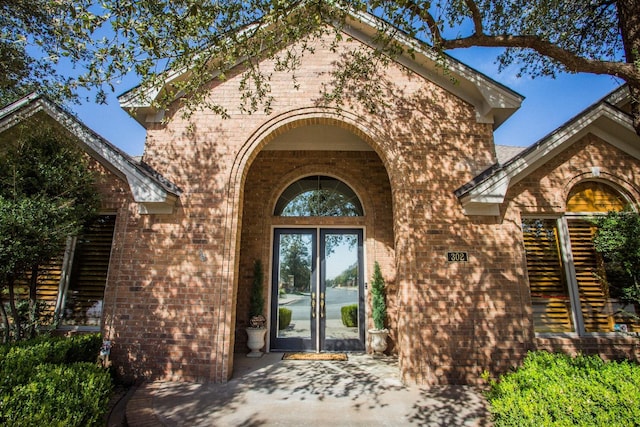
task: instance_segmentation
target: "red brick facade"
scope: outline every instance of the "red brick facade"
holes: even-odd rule
[[[244,329],[247,322],[253,260],[261,259],[269,278],[274,226],[352,226],[365,230],[365,276],[370,279],[375,261],[379,261],[388,286],[391,353],[398,356],[404,379],[423,384],[478,382],[482,371],[501,372],[518,363],[529,349],[540,348],[575,350],[601,350],[613,357],[619,343],[625,353],[638,355],[638,347],[620,338],[537,338],[533,330],[530,299],[520,224],[522,213],[562,213],[569,188],[599,168],[601,178],[624,188],[635,201],[640,200],[640,161],[589,134],[543,164],[524,179],[511,186],[497,216],[466,215],[455,191],[496,163],[492,124],[478,120],[478,110],[454,93],[394,63],[382,71],[387,102],[371,112],[350,98],[340,108],[319,105],[322,86],[331,82],[327,69],[341,60],[340,53],[360,46],[357,41],[345,41],[338,53],[318,42],[315,54],[306,56],[297,76],[300,89],[293,89],[290,76],[276,72],[270,81],[274,100],[271,114],[241,114],[238,110],[239,75],[210,85],[210,97],[230,111],[228,120],[208,111],[197,111],[186,120],[177,106],[162,123],[149,123],[144,160],[183,190],[173,214],[140,215],[120,181],[109,182],[107,208],[117,210],[118,222],[105,300],[104,334],[115,342],[111,356],[120,373],[129,376],[201,381],[225,381],[233,373],[233,352],[246,352]],[[360,197],[366,215],[354,218],[281,218],[273,215],[274,204],[287,185],[303,177],[318,174],[330,175],[347,183]],[[316,129],[320,127],[344,129],[369,146],[372,150],[334,149],[271,150],[269,145],[294,129]],[[468,252],[468,262],[448,262],[447,251]],[[265,295],[269,295],[270,282],[264,281]]]

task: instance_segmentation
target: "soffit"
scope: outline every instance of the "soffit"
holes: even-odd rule
[[[593,134],[631,156],[640,159],[640,137],[636,134],[630,115],[618,107],[626,105],[624,97],[629,92],[623,87],[614,91],[609,95],[585,110],[565,124],[512,158],[503,165],[495,165],[478,176],[473,180],[461,187],[455,192],[467,215],[498,215],[509,187],[520,181],[589,133]]]
[[[298,150],[307,151],[373,151],[373,149],[363,140],[353,133],[341,128],[335,126],[317,125],[309,125],[295,128],[280,135],[266,145],[262,150],[271,151],[294,151]]]
[[[435,83],[474,106],[476,110],[476,119],[482,123],[492,123],[494,130],[519,108],[524,98],[520,95],[479,72],[446,55],[440,56],[426,44],[402,34],[395,34],[394,38],[405,47],[413,50],[413,56],[404,55],[394,59],[399,63],[410,70]],[[153,104],[162,88],[174,81],[188,77],[188,70],[173,70],[166,73],[163,87],[146,88],[139,86],[119,96],[120,106],[145,127],[152,123],[157,123],[163,119],[163,113],[153,108]],[[350,14],[343,31],[353,38],[372,47],[376,47],[375,36],[378,29],[388,27],[379,18],[364,12]]]
[[[139,211],[146,214],[155,213],[163,214],[172,212],[181,191],[177,186],[144,164],[137,162],[127,154],[96,133],[85,125],[74,116],[47,98],[37,94],[32,94],[1,109],[0,114],[0,133],[9,132],[11,128],[26,120],[45,115],[72,135],[81,146],[83,150],[107,169],[128,183],[135,201],[139,204]]]

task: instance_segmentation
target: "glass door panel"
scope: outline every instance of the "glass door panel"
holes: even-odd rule
[[[315,351],[364,351],[364,304],[363,291],[364,287],[363,270],[362,230],[320,229],[276,229],[274,233],[270,337],[272,350]],[[321,266],[320,271],[315,267],[319,262]]]
[[[320,330],[321,348],[328,351],[357,350],[364,350],[364,300],[361,296],[363,287],[362,244],[362,230],[344,230],[336,229],[334,230],[321,230],[320,309]]]
[[[274,244],[273,285],[271,335],[273,348],[280,349],[302,349],[312,350],[316,348],[316,322],[317,310],[316,273],[316,248],[315,230],[276,230]]]

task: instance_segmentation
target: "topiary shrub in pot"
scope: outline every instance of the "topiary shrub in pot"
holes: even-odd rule
[[[246,357],[261,357],[262,353],[261,349],[265,346],[265,338],[267,330],[265,325],[266,320],[263,314],[264,298],[262,293],[263,287],[263,272],[261,260],[256,260],[254,264],[254,273],[250,303],[249,322],[250,326],[246,329],[248,337],[247,345],[251,351]]]
[[[386,317],[386,298],[385,283],[381,271],[379,263],[376,261],[374,265],[374,271],[371,284],[372,304],[372,316],[374,324],[374,328],[368,331],[371,338],[371,349],[376,354],[383,354],[387,347],[387,339],[389,332],[385,327]]]

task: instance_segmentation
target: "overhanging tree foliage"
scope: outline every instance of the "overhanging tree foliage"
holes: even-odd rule
[[[4,327],[5,341],[12,337],[18,339],[23,337],[22,313],[18,313],[16,288],[28,279],[29,303],[27,334],[33,335],[37,318],[36,294],[39,266],[64,250],[67,237],[78,234],[87,222],[93,218],[99,204],[93,184],[94,178],[88,167],[86,158],[76,145],[69,141],[69,137],[48,127],[42,123],[32,123],[30,127],[18,126],[0,136],[0,313]]]
[[[622,212],[610,212],[605,216],[593,219],[598,228],[594,242],[595,250],[604,255],[607,276],[610,286],[613,286],[624,302],[640,305],[640,216],[637,212],[626,211]]]
[[[70,92],[79,86],[97,86],[102,90],[129,72],[137,73],[143,86],[151,87],[165,81],[168,70],[187,71],[190,78],[178,81],[165,92],[160,104],[171,102],[178,93],[191,94],[186,99],[193,107],[205,105],[225,114],[217,105],[206,105],[206,98],[200,89],[213,78],[225,79],[230,69],[241,64],[244,70],[242,99],[245,110],[270,109],[269,78],[259,69],[258,58],[275,57],[279,69],[292,71],[295,86],[295,70],[302,56],[314,52],[307,41],[332,31],[338,41],[341,32],[328,29],[323,24],[330,21],[339,27],[350,12],[368,11],[390,23],[392,27],[429,44],[439,51],[478,46],[505,47],[498,60],[502,67],[517,63],[524,74],[552,76],[559,71],[613,75],[627,82],[632,90],[634,126],[640,132],[640,0],[404,0],[398,1],[324,0],[231,0],[222,2],[209,0],[0,0],[2,33],[0,44],[0,82],[4,91],[16,82],[36,83],[52,73],[60,60],[78,65],[78,77],[72,81],[60,76],[52,81]],[[383,43],[388,54],[399,54],[395,46]],[[348,72],[357,73],[368,68],[353,66]],[[354,61],[366,61],[371,58],[354,55]],[[294,40],[303,42],[292,47]]]

